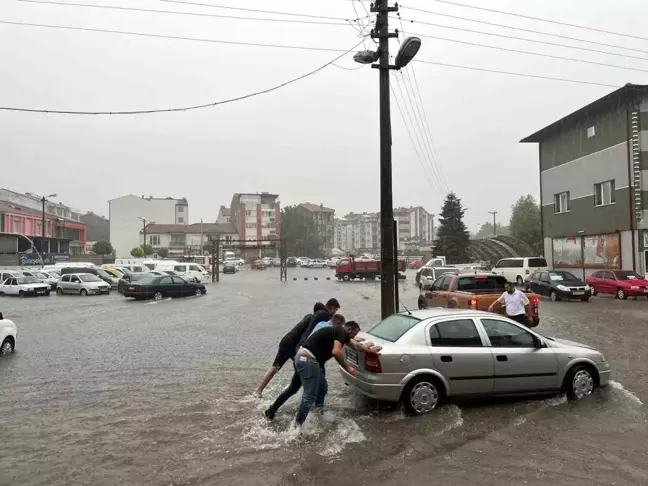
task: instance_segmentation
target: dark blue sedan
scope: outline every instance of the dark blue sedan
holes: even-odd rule
[[[125,287],[123,293],[125,297],[131,297],[137,300],[155,299],[157,302],[168,297],[174,298],[176,297],[201,296],[206,293],[206,289],[204,285],[199,283],[191,283],[178,276],[152,276],[143,278],[133,282]]]

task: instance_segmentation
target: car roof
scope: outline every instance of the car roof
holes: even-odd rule
[[[409,312],[402,312],[398,315],[411,316],[421,320],[424,320],[432,318],[449,317],[453,317],[459,315],[469,317],[488,317],[495,318],[499,315],[488,312],[465,309],[451,309],[439,307],[431,308],[416,310]]]

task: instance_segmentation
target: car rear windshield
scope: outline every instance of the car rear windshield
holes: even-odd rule
[[[498,275],[469,275],[467,276],[460,276],[458,280],[458,291],[472,292],[489,291],[494,291],[503,292],[507,281],[505,277]]]
[[[369,332],[372,336],[392,342],[395,342],[420,321],[420,319],[408,315],[396,314],[385,319],[371,329]]]
[[[616,276],[619,280],[632,280],[641,279],[641,277],[636,273],[632,271],[617,271],[619,272],[615,272]]]
[[[546,267],[548,266],[546,260],[543,258],[529,258],[528,261],[528,266],[531,267]]]

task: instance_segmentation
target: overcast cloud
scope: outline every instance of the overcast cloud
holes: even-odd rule
[[[108,216],[107,200],[127,194],[182,197],[189,199],[191,222],[215,220],[220,205],[229,204],[233,192],[271,191],[279,194],[283,206],[308,201],[333,207],[339,217],[350,211],[378,211],[379,205],[378,72],[368,67],[350,72],[331,66],[316,75],[272,93],[224,106],[184,113],[131,116],[89,117],[0,112],[0,186],[23,192],[59,193],[61,202]],[[335,57],[335,53],[214,44],[0,24],[0,106],[82,110],[124,110],[174,107],[227,99],[270,87],[312,70]],[[518,144],[521,138],[614,89],[415,64],[415,69],[441,168],[449,186],[465,201],[469,229],[490,218],[486,211],[498,210],[504,222],[515,199],[526,192],[538,196],[537,146]],[[287,24],[35,4],[4,0],[0,4],[0,19],[228,40],[348,49],[359,41],[352,27]],[[622,85],[648,82],[646,73],[594,66],[424,39],[418,59]],[[546,0],[542,1],[464,0],[472,4],[635,34],[645,32],[648,3],[640,0]],[[395,206],[419,205],[436,214],[444,196],[424,175],[397,110],[392,105]],[[410,5],[451,14],[634,47],[648,49],[646,42],[497,15],[424,0],[412,0]],[[625,65],[648,69],[644,62],[418,25],[406,25],[406,30],[455,39]],[[207,3],[354,18],[352,2],[341,0],[257,0],[203,0]],[[246,16],[255,14],[151,1],[98,1],[86,3]],[[557,42],[569,42],[414,12],[403,8],[402,17]],[[349,56],[338,63],[349,68],[357,67]]]

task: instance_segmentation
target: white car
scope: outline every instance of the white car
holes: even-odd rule
[[[15,324],[10,320],[3,318],[2,313],[0,313],[0,355],[4,355],[13,352],[15,349],[17,337],[17,328]]]
[[[311,260],[309,267],[312,268],[325,268],[327,267],[327,263],[325,261],[316,259],[317,260]]]
[[[300,261],[299,262],[300,267],[310,267],[311,263],[311,261],[312,260],[305,258]]]
[[[547,262],[544,257],[522,257],[518,258],[508,258],[499,260],[491,272],[504,276],[509,282],[517,282],[518,285],[523,285],[526,277],[537,271],[548,271],[549,269]]]
[[[13,277],[6,280],[0,285],[0,295],[16,295],[20,297],[33,296],[50,296],[50,287],[47,283],[39,281],[36,277]]]
[[[111,286],[95,275],[81,272],[82,273],[67,274],[62,276],[57,285],[56,291],[57,295],[66,294],[88,295],[101,294],[110,294]]]
[[[58,281],[60,277],[55,277],[46,272],[41,271],[37,270],[31,270],[27,271],[23,270],[22,272],[24,276],[33,277],[40,281],[48,284],[51,290],[55,290]]]

